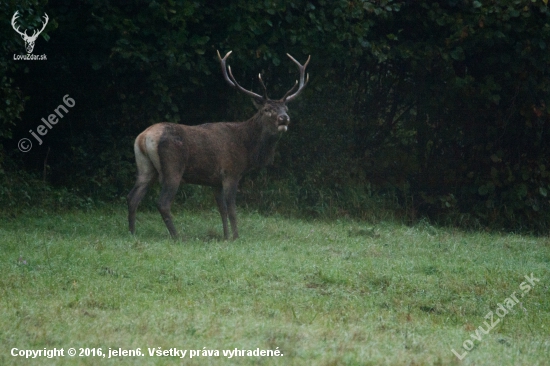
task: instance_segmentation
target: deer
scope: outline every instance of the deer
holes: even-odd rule
[[[222,58],[218,50],[217,52],[224,79],[232,87],[251,98],[257,110],[256,114],[245,122],[218,122],[201,124],[193,126],[166,122],[154,124],[146,129],[135,138],[134,149],[137,171],[137,177],[134,187],[127,196],[129,231],[134,236],[135,230],[136,210],[152,182],[158,178],[161,186],[161,191],[157,203],[158,210],[172,238],[177,240],[178,234],[174,225],[170,209],[182,181],[186,183],[212,187],[222,221],[224,241],[229,239],[228,217],[231,227],[233,241],[239,237],[237,225],[236,198],[239,180],[247,173],[273,163],[277,142],[282,133],[287,132],[290,121],[287,104],[297,98],[309,81],[309,74],[305,77],[305,70],[312,56],[302,65],[287,52],[287,56],[299,67],[299,78],[291,89],[280,99],[276,100],[268,98],[267,90],[260,73],[258,77],[263,90],[262,96],[240,86],[226,62],[232,51],[230,51]]]
[[[45,12],[44,15],[44,22],[42,22],[43,25],[41,30],[34,30],[32,35],[30,36],[27,35],[26,30],[23,32],[19,31],[19,26],[16,25],[16,21],[20,16],[17,10],[12,17],[11,24],[14,30],[21,36],[25,43],[26,53],[32,53],[34,48],[36,39],[42,32],[45,28],[48,23],[49,18]]]

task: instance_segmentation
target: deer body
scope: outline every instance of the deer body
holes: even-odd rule
[[[305,66],[300,65],[301,77],[298,91],[291,96],[287,96],[294,88],[280,100],[272,100],[242,89],[233,78],[230,69],[231,81],[225,70],[225,60],[230,53],[221,60],[225,78],[233,86],[253,97],[258,112],[246,122],[221,122],[190,126],[168,123],[160,123],[150,126],[135,139],[134,149],[138,171],[136,184],[128,196],[129,226],[131,234],[135,233],[135,216],[137,208],[151,183],[158,178],[162,187],[158,204],[159,211],[172,237],[176,239],[177,233],[169,210],[181,182],[213,187],[216,201],[222,220],[225,240],[229,238],[228,218],[231,225],[233,239],[238,238],[236,215],[236,196],[238,183],[242,176],[251,170],[268,165],[273,161],[276,145],[280,133],[287,131],[290,120],[287,111],[286,102],[297,96],[305,84],[303,78]]]

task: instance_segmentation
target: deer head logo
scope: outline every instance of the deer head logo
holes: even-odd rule
[[[44,18],[45,22],[41,22],[43,23],[42,29],[38,31],[34,30],[32,35],[30,36],[26,34],[27,29],[23,32],[19,31],[19,26],[16,25],[16,21],[19,16],[18,11],[16,11],[13,16],[11,22],[13,29],[19,34],[20,34],[25,43],[25,47],[28,54],[32,53],[34,48],[35,42],[37,38],[47,25],[49,18],[45,12]]]

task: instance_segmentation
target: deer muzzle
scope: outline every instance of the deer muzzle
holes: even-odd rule
[[[287,114],[283,114],[278,116],[278,131],[281,132],[285,132],[288,130],[288,126],[290,122],[290,119],[288,115]]]

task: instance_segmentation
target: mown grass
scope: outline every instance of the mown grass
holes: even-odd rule
[[[175,210],[177,226],[185,234],[186,242],[171,241],[157,211],[139,211],[136,238],[127,234],[126,213],[122,206],[87,212],[30,212],[3,219],[0,229],[0,364],[181,364],[198,365],[219,364],[348,365],[547,365],[550,352],[550,238],[506,234],[472,233],[420,224],[410,227],[392,223],[367,224],[344,219],[332,221],[308,221],[239,211],[241,238],[235,242],[220,242],[221,222],[215,210],[198,212]],[[24,349],[99,347],[107,354],[109,348],[137,349],[147,354],[147,348],[211,350],[238,349],[280,349],[283,357],[198,357],[182,360],[171,357],[120,357],[108,359],[69,357],[53,359],[41,358],[26,362],[9,354],[13,347]],[[484,316],[511,295],[531,272],[540,281],[493,330],[474,343],[474,348],[460,362],[450,349],[463,353],[462,343],[486,320]]]

